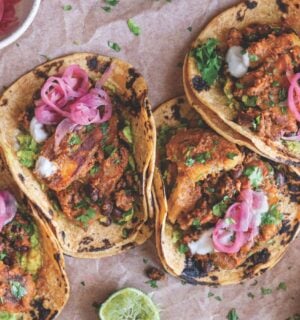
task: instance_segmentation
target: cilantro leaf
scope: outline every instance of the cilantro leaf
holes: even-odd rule
[[[148,284],[153,288],[158,288],[157,283],[157,281],[155,280],[150,280],[148,281],[144,282]]]
[[[268,295],[272,293],[272,289],[268,288],[261,287],[261,294],[264,295]]]
[[[230,152],[229,151],[226,155],[227,158],[233,160],[238,154]]]
[[[9,283],[10,283],[10,289],[12,294],[17,300],[21,300],[27,293],[27,291],[26,289],[20,282],[11,280]]]
[[[231,199],[227,196],[223,196],[225,197],[218,203],[213,206],[212,209],[213,214],[218,217],[222,217],[225,213],[229,205],[229,200]]]
[[[111,6],[116,6],[119,2],[119,0],[104,0],[105,3]]]
[[[278,209],[276,204],[274,204],[269,208],[268,212],[264,213],[262,216],[262,225],[271,224],[277,225],[283,220],[283,216],[279,210]]]
[[[213,84],[217,78],[222,64],[222,57],[218,54],[217,50],[218,40],[213,38],[209,38],[204,44],[199,47],[195,48],[192,52],[192,54],[196,61],[198,70],[201,72],[202,79],[209,85]]]
[[[85,214],[79,215],[81,216],[76,217],[76,220],[84,224],[84,226],[87,226],[88,222],[94,217],[96,213],[94,209],[90,208],[86,210]]]
[[[263,175],[262,170],[260,167],[254,166],[249,166],[244,170],[243,175],[248,177],[249,180],[252,186],[255,188],[259,187],[263,181]]]
[[[121,48],[116,42],[108,41],[108,43],[107,43],[109,47],[113,50],[117,52],[120,52],[121,50]]]
[[[81,143],[81,140],[78,134],[72,134],[68,142],[69,145],[72,146],[77,145]]]
[[[130,18],[127,22],[128,27],[131,32],[132,33],[136,36],[140,35],[141,31],[140,27],[131,19]]]
[[[231,309],[227,315],[227,319],[230,320],[239,320],[239,317],[238,316],[235,308],[234,308],[232,309]]]
[[[63,10],[66,11],[71,11],[72,9],[72,5],[68,4],[67,4],[63,6]]]

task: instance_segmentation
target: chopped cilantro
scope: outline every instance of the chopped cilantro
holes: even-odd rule
[[[109,126],[109,123],[107,122],[103,122],[105,123],[101,123],[100,126],[101,131],[104,135],[107,134]]]
[[[276,204],[272,204],[268,211],[262,215],[262,225],[268,224],[272,224],[277,225],[282,221],[283,217],[283,216],[278,209]]]
[[[72,5],[68,4],[67,4],[63,6],[63,10],[66,11],[71,11],[72,9]]]
[[[74,209],[84,209],[82,208],[87,209],[89,208],[89,203],[85,200],[81,200],[81,201],[77,203],[74,207]]]
[[[282,290],[286,291],[287,290],[287,286],[285,282],[280,282],[277,288],[277,290]]]
[[[3,251],[1,252],[0,253],[0,261],[2,261],[7,255],[7,253]]]
[[[179,246],[178,251],[183,254],[187,253],[189,250],[188,246],[184,244],[181,243]]]
[[[133,142],[133,138],[132,131],[130,125],[127,126],[126,125],[122,131],[127,141],[132,144]]]
[[[211,159],[211,153],[208,151],[201,153],[196,155],[195,157],[195,161],[199,163],[203,163],[202,164],[206,163],[207,160]]]
[[[280,85],[279,81],[273,81],[271,85],[273,87],[278,87]]]
[[[101,7],[105,12],[111,12],[111,7],[109,6],[105,6]]]
[[[76,220],[84,224],[84,226],[87,226],[88,223],[96,214],[95,210],[91,208],[90,208],[86,210],[85,214],[79,215],[81,216],[76,217]]]
[[[115,42],[109,41],[107,43],[110,48],[117,52],[120,52],[121,51],[121,47]]]
[[[125,228],[123,228],[122,231],[122,237],[125,239],[127,239],[129,235],[129,229]]]
[[[178,241],[182,239],[182,232],[179,230],[174,230],[172,234],[172,241],[173,243],[177,243]]]
[[[192,225],[194,227],[198,227],[196,228],[200,227],[201,224],[199,219],[197,218],[193,220]]]
[[[238,89],[243,89],[244,87],[244,85],[238,82],[236,82],[235,85]]]
[[[268,288],[261,287],[261,294],[264,295],[268,295],[272,293],[272,289]]]
[[[260,167],[254,166],[249,166],[243,171],[243,175],[248,177],[249,180],[252,186],[252,187],[256,188],[260,186],[263,181],[263,175],[262,170]]]
[[[187,157],[185,163],[186,166],[190,167],[195,163],[195,159],[194,159],[191,157]]]
[[[150,280],[148,281],[144,282],[148,284],[153,288],[158,288],[157,283],[157,281],[155,280]]]
[[[227,319],[230,320],[239,320],[239,317],[238,316],[235,308],[234,308],[232,309],[231,309],[227,315]]]
[[[233,160],[238,154],[230,152],[229,151],[226,155],[227,158]]]
[[[226,218],[225,219],[225,223],[228,225],[236,224],[236,222],[232,217],[228,217]]]
[[[96,127],[92,124],[88,124],[90,125],[86,125],[85,128],[87,133],[90,133],[92,131],[94,131],[92,130]]]
[[[201,72],[202,79],[209,85],[213,84],[217,78],[222,64],[222,59],[217,51],[218,40],[213,38],[209,38],[204,44],[199,47],[195,48],[192,52],[192,54],[196,61],[198,70]]]
[[[91,168],[89,173],[91,174],[89,175],[94,175],[98,173],[100,169],[100,168],[99,164],[96,164]]]
[[[114,145],[110,144],[112,145],[108,145],[103,148],[104,150],[105,156],[108,157],[112,156],[117,150],[117,149]]]
[[[250,62],[256,62],[260,59],[259,58],[258,56],[254,54],[250,54],[249,57]]]
[[[259,126],[261,121],[261,115],[257,115],[259,116],[256,116],[252,122],[252,127],[256,132]]]
[[[27,293],[27,291],[26,289],[20,282],[11,280],[9,283],[10,283],[10,289],[12,294],[17,300],[21,300]]]
[[[72,134],[68,142],[69,145],[72,146],[77,145],[81,143],[81,139],[80,139],[79,135],[74,133],[75,134]]]
[[[104,0],[105,3],[111,6],[116,6],[119,2],[119,0]]]
[[[282,102],[286,100],[287,98],[287,89],[283,88],[282,87],[279,91],[279,101]]]
[[[213,206],[212,211],[214,215],[218,217],[222,217],[225,213],[229,204],[228,201],[229,203],[230,198],[228,196],[224,196],[224,198],[218,203]]]
[[[242,97],[242,101],[246,107],[255,107],[257,103],[257,97],[255,96],[251,96],[243,95]]]
[[[132,33],[136,36],[140,35],[141,31],[140,27],[131,19],[130,18],[127,22],[128,27],[131,32]]]
[[[215,296],[215,299],[218,301],[222,301],[222,298],[219,296]]]
[[[210,292],[208,292],[208,298],[215,296],[214,295],[214,293]]]

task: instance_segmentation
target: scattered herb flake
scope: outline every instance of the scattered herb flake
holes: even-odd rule
[[[280,85],[279,81],[273,81],[271,85],[273,86],[271,87],[278,87]]]
[[[80,284],[83,286],[85,286],[85,281],[81,281]]]
[[[67,4],[63,6],[63,10],[66,11],[71,11],[72,9],[72,5],[68,4]]]
[[[279,101],[282,102],[286,100],[287,98],[287,89],[283,88],[282,87],[279,91]]]
[[[190,167],[195,163],[195,159],[194,159],[191,157],[187,157],[185,163],[186,166]]]
[[[105,12],[111,12],[111,7],[109,6],[105,6],[101,7]]]
[[[279,210],[277,204],[273,204],[269,209],[267,212],[262,215],[262,225],[271,224],[277,225],[283,220],[283,216]]]
[[[239,320],[239,317],[238,316],[235,308],[234,308],[232,309],[231,309],[227,315],[227,319],[230,320]]]
[[[144,282],[148,284],[153,288],[158,288],[157,283],[157,281],[155,280],[150,280],[148,281]]]
[[[225,213],[228,207],[229,203],[228,203],[230,199],[228,196],[224,196],[224,198],[218,203],[213,206],[212,211],[214,215],[218,217],[222,217]]]
[[[94,175],[98,173],[100,169],[100,168],[99,164],[95,164],[90,170],[90,175]]]
[[[252,286],[256,286],[258,282],[256,279],[251,285]]]
[[[189,251],[189,250],[188,246],[182,243],[179,245],[178,251],[183,254],[184,254]]]
[[[259,126],[261,122],[261,115],[257,115],[259,116],[256,116],[252,122],[252,126],[253,130],[257,131]]]
[[[81,143],[81,140],[78,134],[72,134],[68,142],[69,145],[72,146],[77,145]]]
[[[268,295],[272,293],[272,289],[270,288],[261,287],[261,294],[264,295]]]
[[[143,263],[146,264],[148,263],[148,259],[147,258],[143,258]]]
[[[229,151],[226,155],[227,158],[233,160],[238,154],[230,152]]]
[[[139,26],[131,19],[130,18],[127,22],[128,27],[131,32],[132,33],[136,36],[139,36],[141,32],[141,30]]]
[[[220,301],[222,301],[222,298],[219,296],[215,296],[215,300]]]
[[[199,163],[203,163],[202,164],[206,163],[207,160],[211,159],[211,153],[208,151],[201,153],[196,155],[195,157],[195,161]]]
[[[86,210],[85,214],[79,215],[81,216],[76,217],[76,220],[82,223],[83,223],[84,226],[87,226],[88,223],[96,214],[95,210],[91,208],[90,208]]]
[[[256,62],[260,59],[259,58],[258,56],[254,54],[250,54],[249,57],[250,62]]]
[[[108,41],[108,43],[107,43],[109,47],[113,50],[117,52],[120,52],[121,50],[121,48],[116,42]]]
[[[248,292],[247,296],[252,299],[256,298],[255,297],[255,296],[252,292]]]
[[[190,26],[186,29],[190,32],[192,32],[192,27]]]
[[[255,107],[257,103],[257,96],[251,96],[243,95],[242,97],[242,101],[246,107]]]
[[[214,295],[214,293],[210,292],[208,292],[208,298],[215,296]]]
[[[244,87],[244,85],[238,82],[236,82],[235,85],[238,89],[243,89]]]
[[[275,289],[280,290],[282,290],[286,291],[287,290],[287,286],[285,282],[280,282],[277,288]]]
[[[7,253],[3,251],[1,252],[0,253],[0,261],[2,261],[7,255]]]
[[[119,0],[104,0],[105,3],[111,6],[116,6],[119,2]]]

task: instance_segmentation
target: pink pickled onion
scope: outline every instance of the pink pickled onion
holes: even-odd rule
[[[300,121],[300,104],[299,106],[300,100],[300,88],[298,82],[298,81],[300,78],[300,73],[296,73],[290,80],[290,86],[288,92],[288,107],[295,117],[297,121]]]
[[[261,215],[268,210],[268,204],[266,195],[260,191],[257,192],[250,189],[244,189],[239,196],[239,201],[231,205],[227,210],[224,219],[220,219],[216,225],[213,232],[213,242],[215,249],[222,252],[229,253],[235,253],[239,251],[243,245],[254,240],[254,238],[259,232],[259,226],[261,223]],[[231,238],[228,238],[229,234]]]
[[[2,230],[3,226],[12,221],[17,211],[17,204],[15,199],[10,192],[6,191],[1,191],[0,194],[0,231]]]
[[[296,135],[287,137],[283,136],[280,138],[287,141],[300,141],[300,130],[299,130]]]
[[[55,137],[54,152],[56,153],[61,142],[67,133],[72,132],[78,125],[75,123],[74,123],[67,118],[66,118],[60,122],[57,127],[55,133]]]
[[[88,74],[77,65],[70,65],[64,72],[62,76],[50,77],[44,85],[41,91],[41,98],[36,104],[35,116],[40,123],[47,124],[56,124],[64,118],[67,118],[75,124],[80,125],[87,125],[93,123],[100,123],[109,120],[112,114],[112,106],[109,95],[101,88],[111,73],[111,68],[103,74],[101,79],[96,83],[96,87],[92,89],[88,92],[89,87]],[[60,131],[57,136],[61,136]]]
[[[240,249],[245,243],[246,241],[244,233],[239,231],[235,232],[234,232],[229,229],[231,227],[224,221],[226,220],[219,220],[216,226],[213,231],[213,236],[212,236],[214,248],[219,251],[221,252],[230,253],[237,253]]]

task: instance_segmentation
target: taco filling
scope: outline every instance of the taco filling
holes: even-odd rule
[[[167,220],[172,226],[172,240],[180,253],[196,262],[204,273],[220,269],[234,269],[243,263],[255,248],[270,241],[278,232],[282,224],[283,216],[279,208],[285,188],[282,175],[277,173],[271,165],[252,152],[241,150],[231,143],[207,128],[179,127],[170,128],[162,127],[158,130],[159,142],[160,160],[160,166],[166,190],[168,209]]]
[[[196,76],[192,80],[194,89],[198,91],[205,90],[216,81],[220,84],[228,100],[228,107],[236,112],[232,121],[248,129],[269,145],[276,143],[278,148],[285,149],[290,154],[296,157],[300,155],[300,90],[298,82],[300,78],[300,38],[292,29],[282,26],[273,26],[261,24],[252,24],[241,30],[234,28],[229,29],[222,44],[216,39],[209,39],[204,43],[192,50],[192,54],[202,77]]]
[[[77,65],[71,65],[58,75],[47,79],[33,104],[20,116],[19,126],[22,133],[17,137],[19,148],[17,154],[22,165],[30,169],[34,174],[47,194],[53,205],[73,222],[85,228],[92,223],[99,223],[105,226],[115,223],[122,225],[134,224],[138,220],[135,214],[135,204],[140,195],[140,185],[133,154],[133,144],[134,138],[131,127],[120,101],[111,88],[104,88],[104,83],[112,70],[108,70],[95,84],[90,81],[86,72]],[[128,236],[124,227],[124,237]]]
[[[37,293],[37,281],[40,272],[43,266],[42,259],[42,252],[40,242],[40,237],[38,229],[28,213],[27,208],[17,204],[15,198],[7,191],[1,191],[0,194],[0,316],[7,317],[4,319],[10,319],[9,315],[13,314],[26,313],[32,308],[31,304]]]

